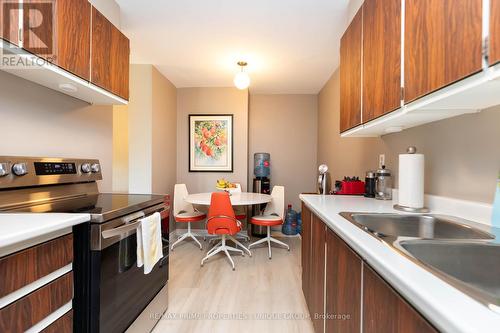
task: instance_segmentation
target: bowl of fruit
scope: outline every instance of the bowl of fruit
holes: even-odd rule
[[[237,185],[238,184],[234,183],[228,181],[223,178],[218,180],[217,179],[216,188],[218,190],[225,191],[231,194],[236,191],[238,190]]]

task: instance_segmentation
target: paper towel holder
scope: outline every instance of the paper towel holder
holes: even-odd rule
[[[406,212],[411,213],[427,213],[431,211],[428,208],[424,207],[420,208],[416,208],[404,206],[397,204],[392,207],[397,210]],[[417,151],[416,147],[412,146],[411,146],[407,148],[407,153],[410,154],[415,154]]]

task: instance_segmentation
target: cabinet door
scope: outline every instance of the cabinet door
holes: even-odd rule
[[[129,40],[109,21],[98,11],[92,7],[92,39],[91,82],[100,87],[116,95],[128,100],[129,96]]]
[[[58,0],[56,4],[57,8],[57,55],[55,63],[66,70],[86,80],[90,80],[90,30],[91,8],[90,3],[86,0]]]
[[[55,64],[64,69],[86,80],[90,78],[90,13],[91,6],[87,0],[58,0],[51,2],[36,0],[28,0],[23,2],[23,48],[28,51]]]
[[[362,283],[361,279],[362,261],[348,245],[332,231],[328,229],[326,235],[327,253],[326,274],[327,278],[326,285],[326,333],[343,332],[359,332],[361,321],[361,297]]]
[[[405,19],[405,102],[409,102],[477,72],[482,69],[482,0],[406,0]]]
[[[323,332],[324,330],[324,294],[325,272],[325,224],[317,217],[313,214],[311,233],[312,231],[311,250],[311,264],[310,287],[310,300],[309,309],[314,328],[316,333]]]
[[[0,38],[1,38],[15,45],[19,45],[19,14],[20,4],[15,2],[10,2],[0,1],[0,20],[1,24],[0,29]]]
[[[311,212],[303,202],[302,205],[302,234],[301,255],[302,277],[302,288],[303,292],[306,302],[306,304],[310,305],[310,274],[311,270],[310,266],[311,260],[311,222],[312,217]]]
[[[489,41],[490,45],[489,54],[489,62],[492,66],[500,61],[500,0],[490,0],[490,34]]]
[[[376,273],[368,266],[364,263],[363,268],[363,332],[368,333],[375,333],[384,332],[389,333],[393,332],[418,333],[437,332],[427,321],[404,300]]]
[[[340,54],[340,131],[342,132],[361,124],[361,66],[362,44],[362,7],[356,15],[341,39]]]
[[[366,0],[363,5],[363,118],[363,122],[369,121],[399,108],[401,103],[401,0]]]

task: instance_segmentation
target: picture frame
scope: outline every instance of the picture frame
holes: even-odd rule
[[[233,114],[190,114],[188,118],[189,123],[188,127],[189,141],[189,172],[233,172]]]

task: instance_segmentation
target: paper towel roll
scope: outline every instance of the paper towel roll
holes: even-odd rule
[[[425,159],[423,154],[399,154],[399,190],[398,197],[399,205],[412,208],[424,208],[424,171]]]

